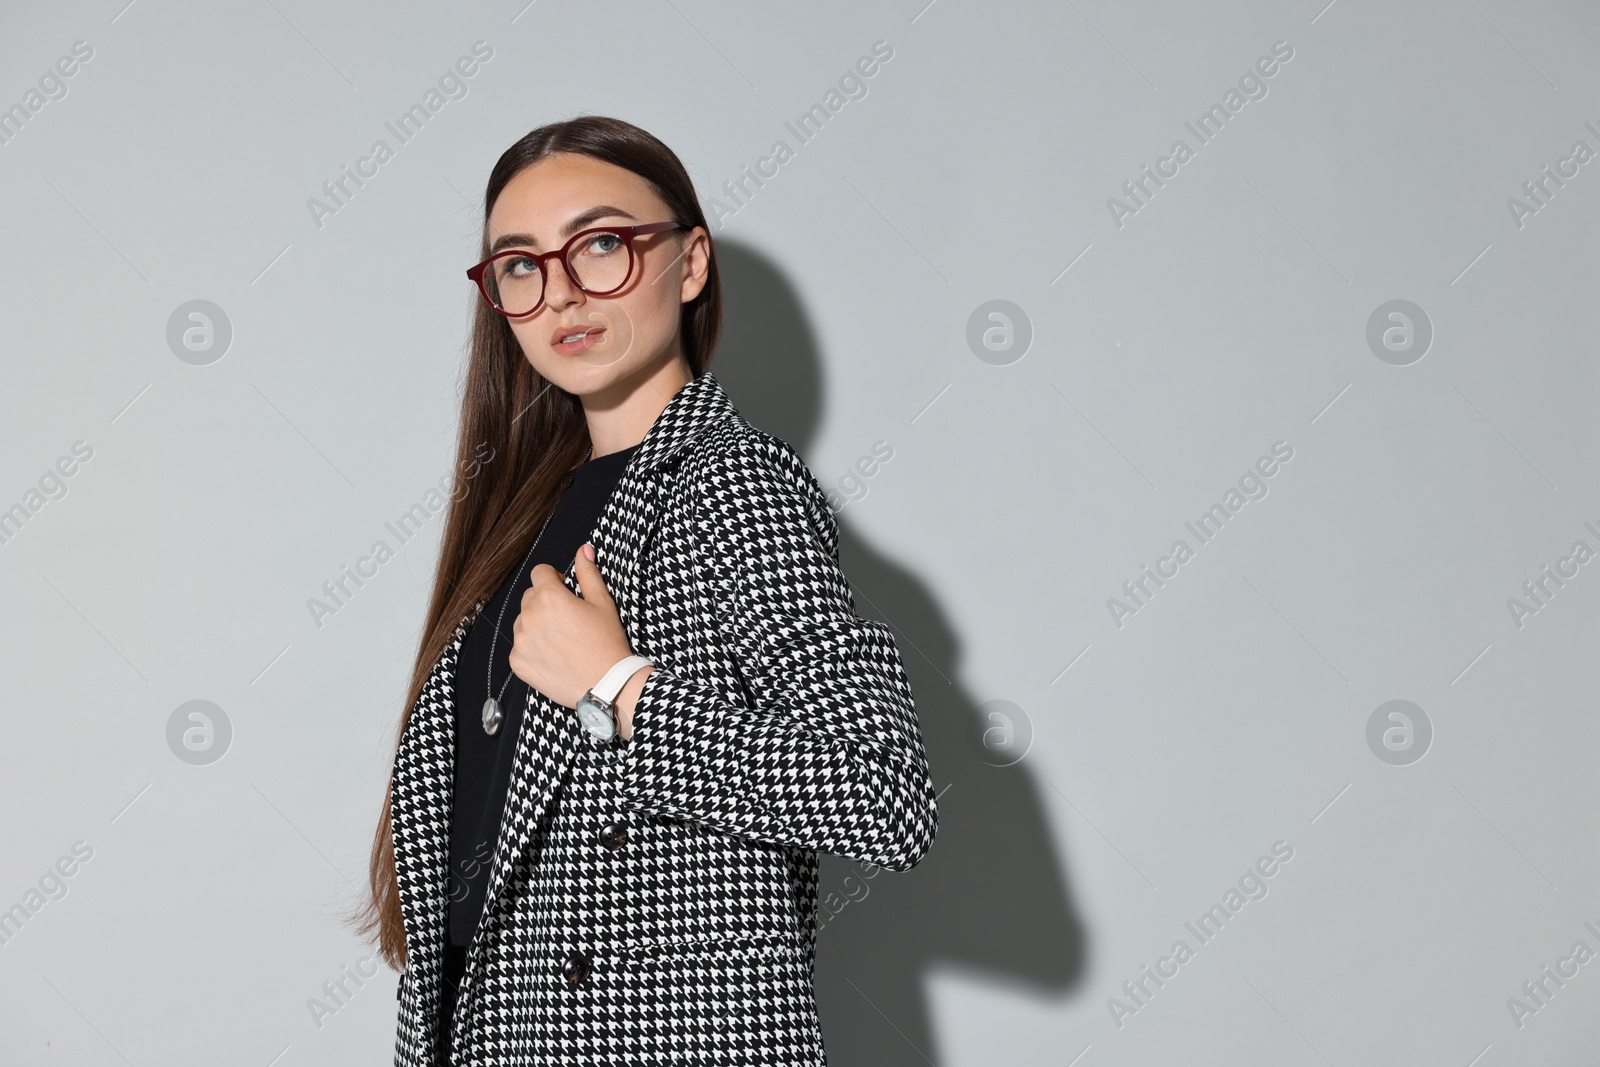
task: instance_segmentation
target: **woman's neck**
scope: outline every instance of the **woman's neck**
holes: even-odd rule
[[[692,379],[687,362],[678,357],[658,361],[642,374],[616,381],[601,394],[583,397],[584,409],[593,448],[591,458],[598,458],[641,443],[673,396]]]

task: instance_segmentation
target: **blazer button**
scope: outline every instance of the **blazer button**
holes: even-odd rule
[[[609,850],[614,851],[621,847],[627,840],[627,831],[625,827],[616,823],[610,823],[599,832],[600,843]]]
[[[591,962],[588,956],[580,951],[574,950],[566,959],[562,966],[561,973],[570,986],[577,986],[587,978],[591,970]]]

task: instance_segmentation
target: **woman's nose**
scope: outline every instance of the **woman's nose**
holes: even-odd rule
[[[551,259],[546,265],[545,289],[544,296],[546,305],[556,309],[570,305],[580,299],[583,291],[573,281],[564,263],[557,259]]]

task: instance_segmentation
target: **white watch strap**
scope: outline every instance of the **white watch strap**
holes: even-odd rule
[[[654,666],[654,661],[646,656],[630,655],[611,667],[592,689],[593,694],[609,703],[614,702],[617,695],[634,673],[645,666]]]

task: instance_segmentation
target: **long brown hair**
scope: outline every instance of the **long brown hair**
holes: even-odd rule
[[[582,459],[591,443],[580,399],[543,379],[525,357],[506,319],[478,299],[476,303],[456,447],[456,484],[448,510],[432,594],[397,735],[397,745],[429,674],[463,618],[497,589],[553,508],[566,474]],[[486,184],[480,259],[489,256],[488,216],[506,184],[524,168],[555,153],[579,153],[629,170],[648,182],[680,225],[709,229],[690,178],[676,154],[656,137],[626,121],[600,116],[586,116],[537,127],[504,151]],[[406,947],[392,841],[392,773],[370,855],[370,893],[349,920],[396,971],[404,967]],[[721,294],[714,249],[705,286],[695,299],[681,306],[680,330],[683,354],[695,379],[706,371],[721,329]]]

